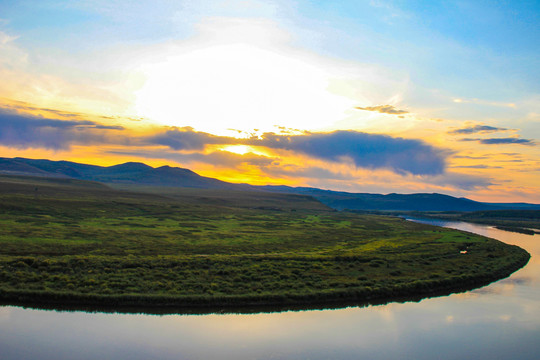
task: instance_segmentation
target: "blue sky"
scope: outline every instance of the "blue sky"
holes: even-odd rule
[[[162,1],[147,2],[67,1],[6,1],[0,7],[4,31],[12,32],[21,37],[21,43],[39,49],[60,47],[70,51],[81,51],[112,46],[118,43],[137,43],[154,42],[188,37],[193,34],[193,25],[203,17],[216,16],[263,18],[271,18],[295,34],[297,45],[332,56],[359,61],[374,62],[409,70],[425,85],[431,85],[442,79],[450,82],[453,89],[462,90],[467,86],[453,83],[452,78],[463,80],[477,81],[484,76],[509,82],[522,91],[538,91],[540,84],[538,70],[540,3],[536,1],[305,1],[290,2],[202,1],[194,6],[190,2]]]

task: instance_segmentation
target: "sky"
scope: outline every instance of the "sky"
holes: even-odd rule
[[[540,202],[540,1],[392,1],[388,0],[318,1],[201,0],[197,1],[7,0],[0,3],[0,156],[66,160],[108,166],[130,161],[184,167],[203,175],[238,183],[308,186],[352,192],[401,193],[435,192],[492,202]]]

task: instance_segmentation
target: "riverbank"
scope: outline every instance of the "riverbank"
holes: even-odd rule
[[[305,294],[276,294],[272,293],[252,295],[220,296],[183,296],[135,294],[120,295],[108,294],[90,294],[71,292],[57,292],[14,290],[0,289],[0,304],[5,305],[14,305],[35,308],[74,311],[129,313],[164,314],[248,313],[273,312],[296,310],[341,308],[349,306],[360,307],[385,304],[391,302],[400,302],[419,301],[428,297],[441,296],[468,291],[507,277],[517,270],[526,265],[529,259],[529,255],[524,255],[514,263],[496,273],[448,279],[406,282],[383,288],[379,287],[360,287],[348,290],[312,292]]]
[[[416,217],[428,219],[435,219],[451,221],[458,221],[481,224],[490,225],[502,230],[520,233],[528,235],[540,234],[540,210],[492,210],[488,211],[462,212],[413,212],[399,215]]]

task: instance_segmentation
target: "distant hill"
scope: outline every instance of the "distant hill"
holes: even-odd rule
[[[21,158],[0,158],[0,173],[18,175],[70,178],[116,184],[126,184],[160,186],[200,188],[209,189],[231,189],[242,190],[242,185],[229,183],[215,179],[201,176],[190,170],[182,168],[166,166],[155,168],[142,163],[132,162],[106,167],[97,166],[65,161],[38,160]]]
[[[40,160],[20,158],[0,158],[0,173],[5,174],[75,179],[95,181],[108,184],[117,184],[142,188],[150,186],[178,188],[190,188],[239,191],[263,191],[267,192],[296,194],[312,196],[327,206],[339,210],[380,211],[474,211],[511,209],[528,210],[540,210],[540,205],[521,203],[486,203],[474,201],[466,198],[458,198],[447,195],[435,193],[401,194],[388,194],[354,193],[325,190],[307,187],[269,186],[256,186],[245,184],[234,184],[207,177],[203,177],[188,169],[176,167],[165,166],[154,168],[142,163],[132,162],[106,167],[63,161]]]
[[[532,210],[540,210],[540,205],[535,204],[517,203],[486,203],[474,201],[466,198],[458,198],[447,195],[435,193],[397,194],[394,193],[385,195],[368,193],[356,193],[342,192],[305,187],[299,187],[295,188],[286,186],[266,186],[262,188],[270,191],[311,195],[326,205],[338,210],[387,211],[456,211],[463,212],[487,210],[502,210],[509,209]]]

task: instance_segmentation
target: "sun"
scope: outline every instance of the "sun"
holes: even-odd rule
[[[227,129],[272,131],[278,125],[303,129],[314,129],[323,127],[341,118],[343,114],[351,105],[347,99],[331,93],[327,90],[331,76],[325,68],[307,58],[279,50],[266,48],[244,43],[230,43],[187,50],[178,48],[176,55],[169,55],[160,61],[143,66],[143,72],[147,82],[136,94],[136,110],[139,116],[147,117],[161,124],[173,126],[190,126],[198,130],[223,134]]]

